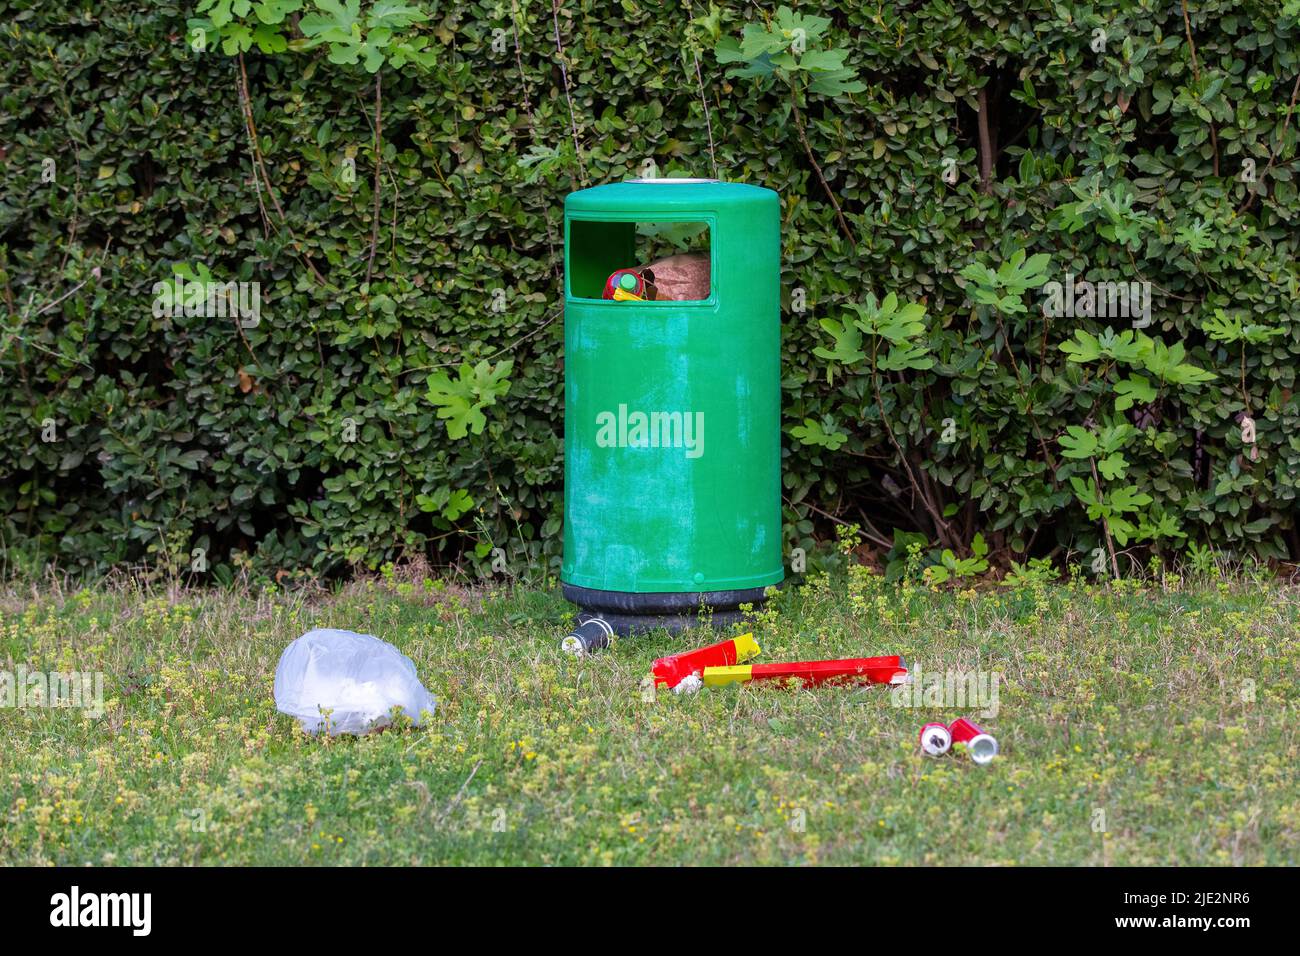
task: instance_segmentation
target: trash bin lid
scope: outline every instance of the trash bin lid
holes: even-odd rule
[[[601,185],[569,193],[565,201],[566,214],[580,219],[584,213],[640,220],[647,220],[656,214],[669,213],[683,214],[695,209],[707,211],[765,203],[779,204],[778,193],[766,188],[750,184],[708,179],[676,178],[645,178]]]

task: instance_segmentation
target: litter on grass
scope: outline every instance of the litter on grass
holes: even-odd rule
[[[580,657],[608,647],[614,634],[612,626],[602,618],[593,616],[582,618],[572,632],[561,640],[561,649],[568,654]]]
[[[706,667],[701,676],[703,686],[716,686],[754,681],[771,681],[783,686],[894,684],[906,683],[908,673],[899,656],[879,657]]]
[[[667,686],[676,693],[692,693],[705,686],[715,687],[733,683],[772,681],[784,686],[801,685],[806,687],[827,684],[900,684],[910,680],[905,663],[898,655],[864,658],[758,664],[744,664],[762,652],[750,633],[739,637],[656,660],[652,668],[653,684]]]
[[[285,649],[278,664],[274,684],[274,700],[279,711],[297,719],[306,733],[363,734],[389,725],[396,707],[418,726],[424,712],[432,715],[437,701],[420,682],[413,661],[392,645],[371,635],[336,629],[316,629],[303,634]]]
[[[999,753],[999,746],[996,739],[965,718],[959,718],[948,725],[940,723],[927,723],[920,730],[920,744],[923,752],[932,756],[939,756],[948,752],[954,743],[962,743],[970,757],[976,764],[983,765],[988,763]]]
[[[694,650],[667,656],[656,660],[651,667],[655,685],[665,685],[677,693],[694,692],[702,686],[701,674],[709,667],[733,665],[760,655],[761,650],[751,634],[747,634]]]
[[[949,724],[949,731],[953,743],[963,743],[972,760],[977,764],[982,765],[991,762],[1000,750],[996,739],[965,718],[960,718]]]
[[[920,744],[924,753],[933,756],[938,756],[944,754],[950,749],[952,741],[951,734],[947,726],[938,722],[924,724],[920,732]]]

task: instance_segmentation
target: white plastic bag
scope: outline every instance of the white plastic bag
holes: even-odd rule
[[[304,730],[312,734],[324,729],[331,734],[362,734],[390,723],[391,711],[397,705],[418,725],[421,711],[433,712],[437,702],[418,679],[414,663],[394,646],[371,635],[336,629],[318,629],[307,632],[287,646],[279,661],[274,679],[274,698],[278,710],[298,719]]]

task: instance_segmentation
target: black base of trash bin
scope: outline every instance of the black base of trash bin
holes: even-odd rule
[[[627,636],[663,628],[674,634],[679,633],[707,621],[717,625],[724,625],[739,621],[744,617],[739,605],[752,604],[756,609],[766,601],[765,588],[702,592],[657,592],[639,593],[608,591],[562,584],[562,592],[565,599],[579,606],[585,617],[599,618],[607,622],[618,636]]]

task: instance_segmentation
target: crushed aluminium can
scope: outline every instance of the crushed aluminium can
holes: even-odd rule
[[[987,764],[997,755],[999,748],[997,740],[969,721],[960,717],[949,725],[949,732],[953,743],[964,743],[972,760],[979,765]]]

